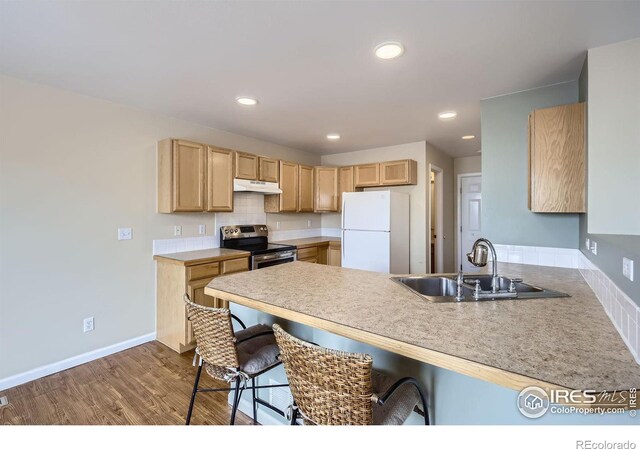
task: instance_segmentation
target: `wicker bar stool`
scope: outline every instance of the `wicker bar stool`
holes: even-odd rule
[[[261,323],[247,328],[241,320],[232,314],[229,309],[207,307],[194,303],[185,293],[184,298],[186,305],[188,318],[191,322],[196,341],[196,357],[198,357],[198,367],[185,424],[190,424],[196,394],[200,392],[231,391],[231,387],[227,388],[197,389],[203,367],[211,377],[230,383],[234,382],[234,394],[230,424],[233,425],[242,393],[246,389],[252,389],[253,421],[257,424],[257,405],[261,404],[285,417],[285,412],[257,397],[255,390],[265,388],[287,387],[287,384],[260,386],[255,385],[255,378],[282,363],[278,358],[279,351],[271,328]],[[242,330],[234,332],[231,320],[232,318],[240,324]],[[251,381],[251,386],[246,385]]]
[[[418,404],[423,408],[425,426],[429,424],[429,419],[426,395],[418,382],[413,378],[403,378],[394,383],[391,379],[372,369],[372,357],[366,354],[351,353],[324,348],[294,337],[275,324],[273,328],[295,403],[290,408],[290,423],[295,426],[298,416],[302,417],[306,424],[333,425],[379,425],[402,424]]]

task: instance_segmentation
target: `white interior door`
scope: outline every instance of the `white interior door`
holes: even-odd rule
[[[370,231],[354,231],[346,230],[342,232],[342,268],[352,268],[371,271],[389,273],[390,269],[390,232]]]
[[[460,260],[463,266],[463,271],[478,271],[480,268],[474,266],[468,262],[466,255],[471,249],[473,244],[481,235],[481,210],[482,202],[481,191],[482,189],[481,176],[466,176],[461,178],[461,192],[460,205],[461,209],[460,220]]]

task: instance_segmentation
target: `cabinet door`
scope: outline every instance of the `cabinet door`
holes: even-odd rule
[[[209,146],[207,148],[207,211],[233,211],[233,182],[234,156],[233,151]]]
[[[261,157],[259,157],[259,180],[267,182],[279,182],[279,177],[278,160]]]
[[[236,156],[235,177],[240,179],[257,180],[258,178],[258,158],[256,155],[245,153],[239,152],[235,152]]]
[[[402,160],[400,161],[380,162],[380,185],[402,185],[417,184],[417,162],[412,160]]]
[[[199,280],[189,282],[187,286],[187,292],[192,301],[197,304],[209,307],[221,307],[217,299],[204,294],[204,289],[206,286],[213,278],[206,278]],[[195,338],[192,327],[191,321],[187,320],[185,342],[185,346],[188,345],[195,344]],[[186,307],[185,309],[185,320],[186,318]]]
[[[354,176],[356,188],[362,187],[373,186],[380,186],[380,164],[376,163],[374,164],[358,165],[354,167],[355,172]]]
[[[314,172],[313,167],[310,166],[300,165],[298,178],[299,182],[298,212],[313,212],[314,184]]]
[[[334,244],[330,244],[328,251],[328,265],[333,266],[341,266],[341,246],[338,246]]]
[[[173,158],[173,211],[204,211],[205,205],[205,196],[204,192],[205,180],[205,146],[201,144],[179,140],[173,142],[172,160]]]
[[[342,211],[342,193],[355,191],[354,186],[354,169],[353,165],[348,167],[343,167],[339,168],[339,187],[338,210],[339,212]]]
[[[298,209],[298,164],[282,161],[280,163],[280,187],[283,193],[279,195],[279,212],[296,212]]]
[[[320,167],[315,167],[315,184],[314,189],[315,193],[314,210],[316,212],[338,212],[338,168]]]
[[[584,135],[585,131],[585,110],[584,103],[577,103],[534,111],[530,128],[530,207],[533,212],[562,213],[578,213],[585,212],[585,182],[586,172]]]

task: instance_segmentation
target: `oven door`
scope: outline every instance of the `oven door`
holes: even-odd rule
[[[271,266],[292,262],[296,260],[296,250],[289,251],[285,251],[260,255],[252,256],[252,265],[251,269],[254,270]]]

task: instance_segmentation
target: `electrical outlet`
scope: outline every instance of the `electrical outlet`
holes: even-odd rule
[[[200,235],[205,235],[206,233],[206,225],[204,224],[200,224],[198,227],[199,236]]]
[[[118,228],[118,240],[131,240],[132,238],[132,228]]]
[[[312,224],[312,221],[310,220],[308,220],[307,224],[308,228],[311,228]]]
[[[174,236],[182,236],[182,227],[181,225],[178,225],[174,226]]]
[[[623,257],[623,276],[633,282],[634,280],[634,261],[625,257]]]
[[[593,241],[591,243],[591,252],[595,255],[597,255],[597,242]]]
[[[279,230],[280,228],[280,223],[278,220],[276,223],[276,229]]]
[[[83,322],[83,332],[89,332],[94,330],[94,317],[88,317],[90,318],[85,318]]]
[[[590,240],[591,239],[587,238],[586,237],[585,244],[586,249],[590,249]]]

